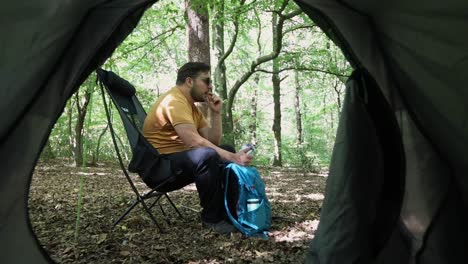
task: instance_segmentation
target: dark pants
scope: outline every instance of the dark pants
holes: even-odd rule
[[[175,181],[170,185],[175,185],[180,188],[193,182],[195,182],[202,208],[201,217],[203,222],[215,223],[220,221],[226,219],[226,215],[224,207],[224,194],[225,168],[226,162],[220,157],[214,149],[207,147],[203,147],[176,153],[165,155],[171,162],[172,171],[177,175]],[[234,147],[227,145],[222,145],[221,148],[231,152],[235,152]]]

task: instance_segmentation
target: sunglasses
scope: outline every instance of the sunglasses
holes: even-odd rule
[[[199,80],[203,81],[208,87],[211,83],[212,85],[212,80],[209,78],[206,78],[202,79]]]

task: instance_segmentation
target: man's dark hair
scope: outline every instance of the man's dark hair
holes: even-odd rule
[[[207,64],[202,62],[189,62],[185,64],[180,68],[179,69],[177,73],[177,77],[176,84],[180,85],[184,83],[187,77],[195,78],[202,72],[209,72],[210,70],[210,65]]]

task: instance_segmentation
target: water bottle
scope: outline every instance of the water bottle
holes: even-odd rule
[[[245,153],[248,153],[246,154],[253,155],[253,153],[255,150],[254,146],[252,145],[254,144],[248,143],[246,144],[244,144],[241,148],[241,150],[247,149],[251,149]]]
[[[256,210],[260,205],[260,199],[252,198],[251,199],[247,199],[247,210],[248,212]]]

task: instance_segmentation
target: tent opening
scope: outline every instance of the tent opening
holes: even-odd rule
[[[162,215],[155,214],[166,227],[168,234],[161,234],[142,210],[136,210],[112,230],[112,222],[134,196],[117,164],[96,76],[93,72],[67,102],[44,147],[33,174],[28,201],[31,226],[40,244],[55,262],[100,262],[125,261],[142,262],[156,260],[171,262],[198,262],[252,261],[259,260],[297,263],[303,259],[319,222],[326,181],[340,115],[345,97],[345,85],[352,69],[342,52],[314,22],[295,3],[288,1],[276,4],[261,1],[249,3],[245,1],[222,5],[222,1],[206,9],[207,15],[201,11],[201,17],[208,17],[209,27],[204,29],[209,36],[208,43],[198,43],[189,36],[190,20],[184,17],[185,1],[160,1],[147,9],[133,31],[103,64],[102,68],[114,72],[135,86],[138,97],[147,111],[156,98],[174,86],[176,70],[198,52],[211,63],[215,92],[221,96],[232,118],[223,117],[224,140],[238,149],[248,141],[256,146],[254,165],[258,167],[266,183],[267,193],[273,207],[273,225],[268,242],[245,239],[238,234],[228,237],[219,236],[203,229],[199,220],[200,207],[195,185],[191,184],[170,195],[179,204],[189,223],[178,220],[163,201],[162,206],[168,209],[170,224],[165,223]],[[123,126],[116,126],[117,138],[125,161],[130,162],[131,154]],[[140,181],[138,188],[143,191],[148,188]],[[118,119],[118,115],[114,108],[113,118]],[[202,50],[204,45],[208,47],[208,52]]]

